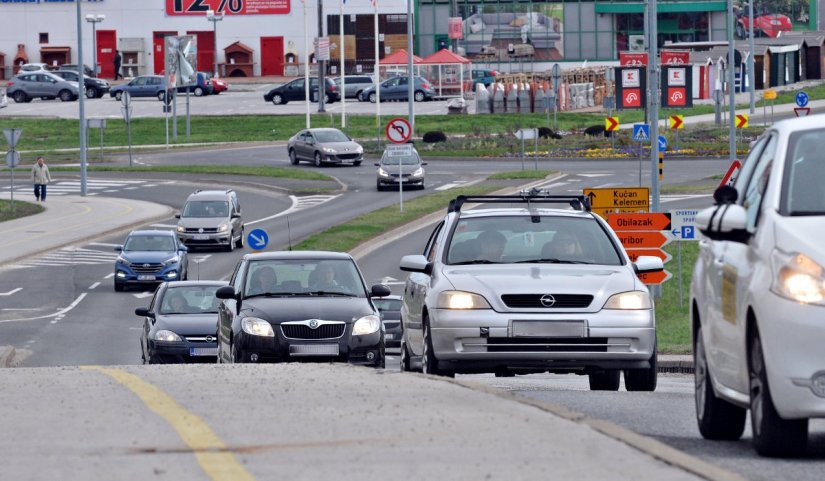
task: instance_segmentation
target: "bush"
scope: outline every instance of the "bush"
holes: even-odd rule
[[[443,132],[439,131],[429,131],[424,134],[422,139],[424,143],[430,143],[447,142],[447,137]]]
[[[538,134],[540,138],[544,138],[561,139],[562,137],[561,135],[551,129],[547,127],[538,127]]]

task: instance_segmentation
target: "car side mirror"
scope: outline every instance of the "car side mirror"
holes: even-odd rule
[[[378,162],[374,163],[374,166],[379,167],[380,167],[380,163],[376,163]]]
[[[189,249],[188,248],[186,245],[180,244],[178,248],[179,251],[184,252],[188,252]]]
[[[421,165],[424,166],[428,165],[428,162],[421,162]]]
[[[223,286],[216,291],[215,296],[219,299],[227,300],[232,299],[236,299],[239,297],[235,290],[232,286]]]
[[[179,219],[181,218],[181,214],[179,213],[177,214],[175,214],[174,218]]]
[[[746,230],[747,224],[747,211],[741,205],[735,204],[724,204],[712,207],[700,211],[696,216],[696,223],[701,233],[712,240],[722,240],[745,243],[750,239],[750,233]]]
[[[241,218],[241,217],[240,213],[232,213],[231,217],[232,219],[236,219]]]
[[[144,317],[154,317],[154,314],[150,312],[148,308],[144,307],[140,307],[135,309],[135,313],[137,316]]]
[[[371,297],[383,297],[391,295],[391,289],[387,286],[383,284],[376,284],[371,286]]]
[[[400,270],[408,272],[417,272],[426,274],[430,274],[432,271],[432,265],[424,255],[409,255],[402,257],[400,264]]]
[[[118,246],[114,246],[113,250],[116,252],[122,252],[123,250],[123,246],[121,245],[116,245]]]
[[[664,268],[662,259],[655,256],[639,256],[633,264],[634,269],[637,274],[652,273],[662,271]]]

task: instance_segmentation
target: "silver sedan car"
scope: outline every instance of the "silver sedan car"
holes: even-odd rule
[[[417,370],[438,375],[493,372],[498,376],[544,372],[587,374],[591,390],[618,390],[622,370],[628,391],[654,391],[657,383],[657,366],[655,318],[651,296],[637,274],[663,270],[661,258],[641,256],[633,264],[609,224],[590,211],[586,196],[550,196],[538,191],[512,196],[460,196],[451,202],[447,216],[434,230],[421,254],[402,257],[400,268],[411,273],[405,287],[401,311],[402,326],[401,357],[402,370]],[[514,207],[460,210],[465,202],[521,204]],[[577,210],[544,207],[547,202],[573,205]]]
[[[289,139],[287,148],[291,164],[296,166],[301,160],[313,162],[318,167],[330,163],[340,164],[349,163],[357,167],[363,162],[364,148],[347,135],[335,128],[312,128],[302,130]]]

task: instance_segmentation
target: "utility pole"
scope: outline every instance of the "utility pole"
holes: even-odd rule
[[[78,72],[79,80],[78,85],[79,93],[78,97],[79,107],[80,137],[80,152],[81,196],[86,196],[87,192],[87,186],[86,125],[84,99],[85,97],[85,84],[84,77],[85,75],[83,61],[83,52],[81,12],[81,1],[76,1],[77,23],[78,61]]]
[[[734,76],[736,66],[735,61],[734,38],[734,23],[736,20],[733,10],[733,0],[727,0],[728,4],[728,19],[727,23],[728,45],[728,68],[727,77],[729,92],[729,158],[732,163],[736,157],[735,110],[735,99]]]
[[[754,87],[755,89],[754,54],[754,36],[753,29],[754,21],[753,4],[754,0],[749,0],[749,22],[748,35],[749,41],[748,72],[749,83],[750,105],[750,114],[755,114],[755,94]]]
[[[413,30],[412,7],[412,0],[407,0],[407,14],[408,56],[408,106],[409,110],[408,114],[408,118],[411,127],[411,131],[410,139],[412,139],[415,132],[414,94],[415,80],[415,76],[413,70]]]
[[[318,112],[322,113],[326,112],[325,107],[325,96],[326,92],[325,73],[326,61],[318,59]],[[323,0],[318,0],[318,41],[316,45],[316,59],[319,55],[320,51],[318,47],[320,43],[320,38],[324,36],[323,32],[324,32]]]
[[[649,84],[650,92],[649,101],[650,109],[650,137],[651,147],[650,151],[651,161],[651,174],[652,208],[652,212],[660,212],[660,207],[658,165],[658,139],[659,135],[658,128],[659,77],[658,60],[658,48],[657,7],[656,0],[648,0],[649,24],[649,55],[648,66],[650,74],[649,76],[650,80]]]

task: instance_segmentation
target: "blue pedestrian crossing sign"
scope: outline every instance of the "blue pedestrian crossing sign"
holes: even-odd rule
[[[262,229],[253,229],[247,236],[247,244],[254,250],[261,250],[265,249],[268,244],[268,234]]]
[[[663,136],[659,136],[658,139],[658,146],[659,152],[664,152],[666,151],[668,146],[667,139]]]
[[[639,142],[650,142],[650,126],[647,124],[633,124],[633,140]]]
[[[807,93],[803,91],[801,91],[796,94],[795,101],[796,99],[796,104],[800,107],[805,107],[808,103],[809,101],[809,97]]]

